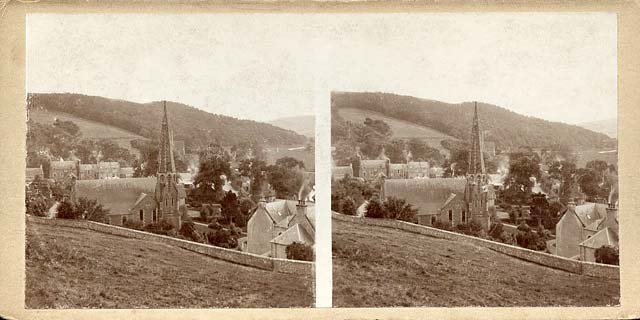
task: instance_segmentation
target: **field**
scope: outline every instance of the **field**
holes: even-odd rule
[[[133,153],[138,155],[139,151],[131,146],[130,141],[136,139],[148,140],[146,138],[125,130],[94,121],[84,119],[65,113],[43,110],[34,109],[29,111],[29,118],[37,123],[48,124],[52,124],[55,118],[66,121],[71,121],[79,126],[82,138],[91,139],[101,139],[103,138],[111,140],[117,143],[122,147],[129,149]]]
[[[267,307],[306,307],[314,305],[312,277],[281,274],[237,265],[164,244],[114,236],[81,229],[43,225],[27,222],[25,304],[27,308],[213,308],[225,307],[242,308]]]
[[[306,171],[315,171],[315,153],[312,151],[300,148],[303,146],[293,147],[295,146],[286,146],[284,147],[277,147],[279,148],[271,147],[265,149],[266,157],[266,162],[269,164],[273,164],[279,159],[285,157],[292,157],[301,161],[304,163]],[[288,150],[293,149],[295,150]]]
[[[357,123],[363,123],[366,117],[376,120],[382,120],[389,125],[393,133],[394,138],[406,139],[417,138],[425,141],[432,147],[441,150],[444,148],[440,145],[440,141],[447,139],[453,140],[457,140],[457,139],[444,133],[422,126],[409,122],[389,117],[383,114],[372,111],[353,108],[340,108],[338,112],[341,117],[345,120]]]
[[[333,220],[333,307],[368,307],[419,306],[442,307],[481,306],[501,307],[508,306],[602,306],[619,304],[619,281],[582,276],[534,264],[498,253],[482,247],[381,227],[359,225]]]

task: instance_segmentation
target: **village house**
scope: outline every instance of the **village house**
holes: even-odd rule
[[[347,166],[334,166],[332,169],[332,180],[339,180],[345,177],[346,176],[353,177],[354,175],[353,168],[351,164]]]
[[[406,166],[407,177],[408,179],[425,178],[430,178],[430,166],[429,162],[425,161],[409,161]]]
[[[26,183],[27,185],[31,184],[36,177],[38,177],[41,179],[45,179],[44,174],[42,166],[35,168],[26,168],[25,177]]]
[[[119,163],[115,161],[111,161],[107,162],[101,161],[102,162],[98,162],[98,179],[108,179],[119,178],[120,176],[120,165]]]
[[[77,177],[79,176],[80,162],[76,160],[68,160],[66,161],[61,159],[57,161],[50,161],[50,178],[56,181],[62,181],[67,177],[71,175]]]
[[[185,200],[186,196],[183,185],[179,181],[179,177],[176,171],[173,155],[172,138],[170,131],[165,102],[164,107],[164,114],[161,125],[160,144],[158,159],[158,169],[156,177],[109,179],[78,180],[72,185],[71,197],[74,202],[81,198],[94,199],[110,212],[107,217],[109,224],[122,225],[128,221],[137,221],[143,224],[155,223],[165,220],[171,224],[177,229],[181,227],[182,215],[186,215]],[[115,168],[121,168],[112,163],[104,163],[102,177],[119,177],[119,173],[115,173]],[[99,176],[102,168],[98,163]]]
[[[249,219],[247,225],[247,231],[246,244],[240,246],[246,248],[247,252],[278,258],[286,259],[286,247],[295,242],[305,244],[313,247],[315,242],[315,207],[314,202],[309,201],[308,196],[310,190],[305,186],[306,192],[300,192],[298,196],[299,200],[276,200],[272,202],[261,200]]]

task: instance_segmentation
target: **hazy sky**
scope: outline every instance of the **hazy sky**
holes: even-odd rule
[[[27,89],[32,92],[74,92],[143,102],[169,100],[185,103],[215,113],[263,121],[288,116],[312,114],[316,108],[328,107],[330,91],[383,91],[455,103],[476,100],[496,104],[520,113],[550,120],[576,123],[617,117],[616,16],[606,13],[562,14],[541,13],[465,14],[417,14],[221,14],[181,15],[73,15],[36,14],[27,16]],[[317,106],[320,100],[327,106]]]

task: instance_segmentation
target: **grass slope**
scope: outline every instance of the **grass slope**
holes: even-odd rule
[[[34,224],[27,222],[26,276],[26,308],[212,308],[225,307],[242,308],[265,307],[306,307],[314,305],[312,277],[281,274],[233,264],[164,244],[114,236],[81,229]]]
[[[309,116],[298,116],[281,118],[268,122],[271,124],[278,127],[296,132],[309,138],[315,138],[315,116],[311,115]]]
[[[81,134],[83,138],[95,140],[100,139],[108,139],[117,143],[121,146],[128,149],[138,155],[139,151],[131,146],[130,141],[136,139],[147,140],[147,138],[141,136],[126,130],[111,126],[106,124],[77,117],[73,115],[57,111],[51,111],[44,109],[33,109],[29,111],[29,118],[35,122],[43,124],[52,124],[56,118],[63,121],[73,121],[80,129]]]
[[[474,306],[600,306],[619,304],[619,281],[587,277],[545,267],[511,257],[480,247],[387,228],[359,225],[333,220],[333,307],[379,307],[412,306],[447,307]]]

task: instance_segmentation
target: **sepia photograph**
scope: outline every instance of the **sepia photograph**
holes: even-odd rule
[[[235,308],[314,307],[315,195],[314,117],[312,105],[303,100],[288,99],[271,76],[275,71],[284,77],[291,76],[280,67],[287,58],[286,48],[265,46],[253,37],[236,38],[232,25],[247,19],[204,17],[189,20],[180,15],[78,15],[36,14],[27,16],[27,116],[25,197],[26,221],[25,265],[26,269],[25,307],[32,309],[65,308]]]
[[[412,28],[383,18],[381,24],[394,31],[380,48],[365,40],[353,45],[362,45],[362,51],[385,52],[361,57],[351,67],[377,76],[338,83],[331,92],[332,211],[333,307],[501,307],[614,306],[620,305],[617,119],[616,15],[600,14],[503,14],[457,14],[420,17],[422,25]],[[483,34],[495,35],[488,40]]]

